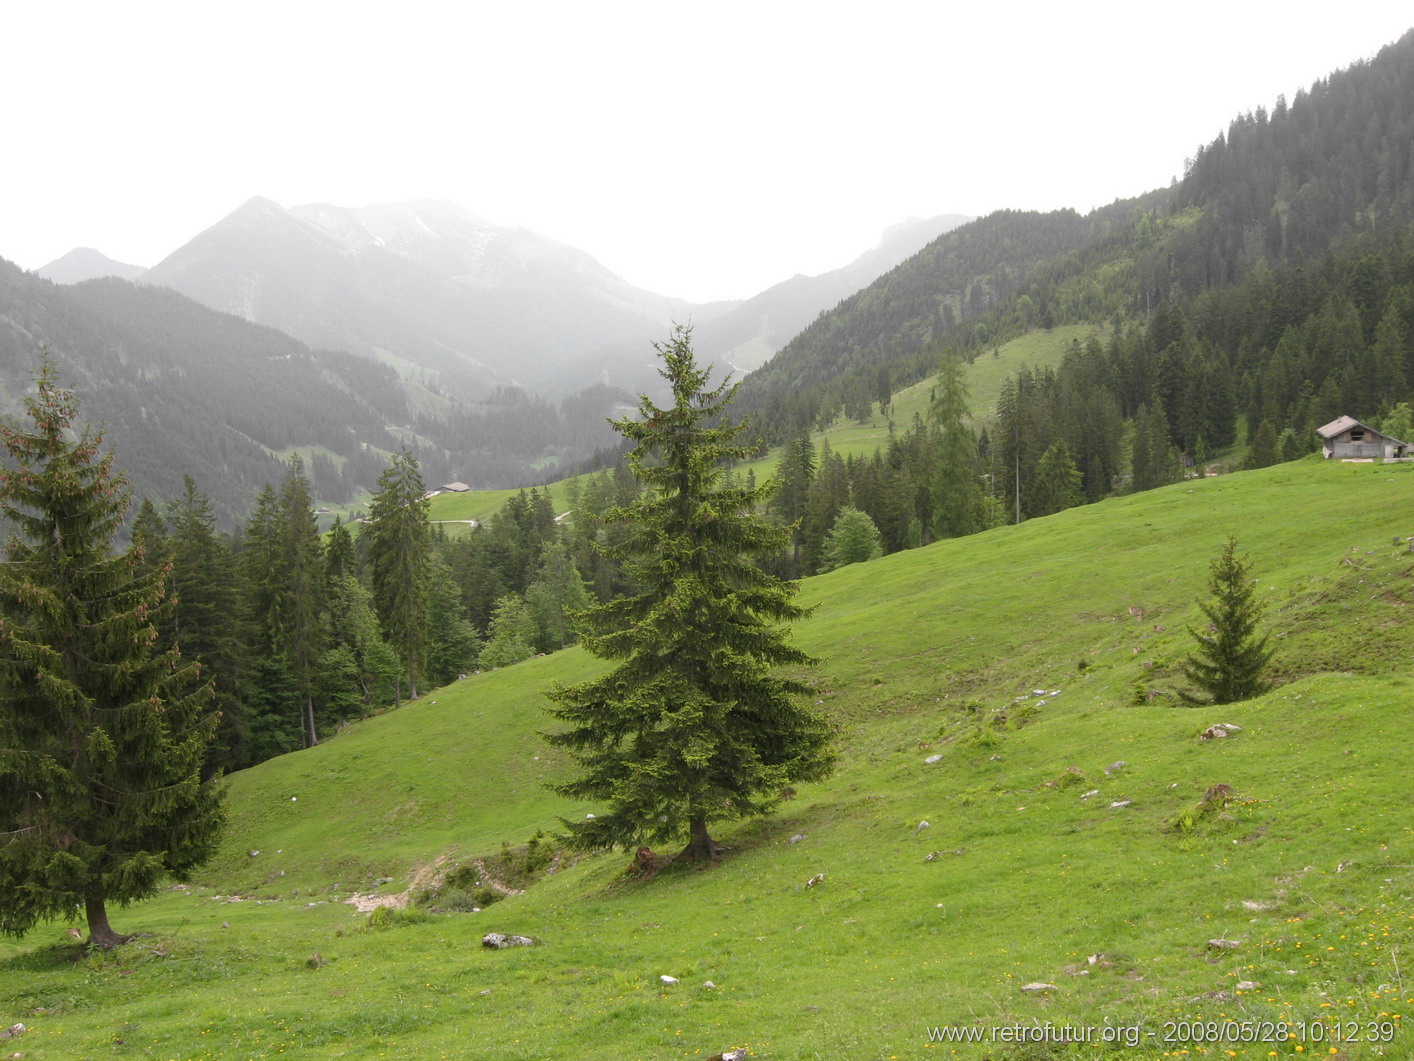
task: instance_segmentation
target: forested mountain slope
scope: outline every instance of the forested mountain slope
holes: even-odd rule
[[[105,428],[108,443],[140,494],[173,499],[181,494],[183,475],[194,476],[227,519],[244,513],[244,502],[266,481],[277,481],[285,472],[276,454],[295,448],[316,447],[310,469],[322,497],[347,497],[355,485],[376,480],[384,454],[401,444],[388,427],[410,420],[406,397],[391,368],[348,353],[312,350],[283,333],[212,311],[172,291],[107,278],[61,287],[0,261],[0,390],[13,414],[44,352],[53,359],[61,379],[80,393],[85,420]]]
[[[744,385],[742,397],[771,441],[779,441],[800,429],[854,410],[930,373],[942,349],[969,357],[1027,330],[1069,323],[1152,323],[1166,302],[1178,312],[1161,323],[1151,360],[1161,359],[1176,337],[1203,345],[1210,361],[1220,354],[1235,383],[1250,371],[1256,379],[1289,326],[1302,324],[1331,284],[1346,290],[1361,320],[1363,343],[1328,342],[1321,363],[1342,372],[1364,356],[1391,304],[1406,299],[1403,265],[1414,201],[1414,161],[1410,125],[1414,111],[1414,39],[1412,32],[1371,59],[1329,76],[1267,113],[1261,108],[1236,117],[1226,133],[1196,152],[1178,186],[1103,208],[1083,220],[1075,215],[995,215],[948,234],[811,326]],[[1367,416],[1404,398],[1395,380],[1361,403]],[[1175,444],[1190,446],[1177,432],[1177,409],[1165,401]],[[1219,294],[1249,280],[1251,298]],[[1169,368],[1165,387],[1171,396],[1182,368]],[[1389,337],[1407,357],[1408,337]],[[1187,365],[1190,349],[1172,355]],[[951,272],[938,265],[956,260]]]
[[[44,351],[55,361],[61,381],[77,391],[86,419],[103,427],[137,493],[162,502],[180,497],[187,474],[211,497],[224,526],[241,520],[261,485],[284,478],[283,456],[302,452],[315,494],[322,502],[340,504],[373,487],[390,453],[406,445],[417,455],[431,484],[457,479],[483,487],[519,485],[539,478],[538,464],[588,454],[613,440],[604,418],[627,407],[629,393],[597,384],[555,403],[514,388],[498,388],[479,400],[459,404],[400,376],[384,362],[343,351],[314,349],[280,331],[210,309],[167,288],[108,278],[67,285],[51,283],[0,259],[0,411],[15,413]]]
[[[778,441],[799,430],[856,411],[927,374],[935,366],[939,345],[965,338],[989,342],[988,312],[1006,303],[1039,265],[1073,252],[1129,224],[1135,210],[1163,198],[1157,194],[1143,199],[1112,205],[1083,217],[1071,209],[1045,213],[1001,211],[952,230],[814,322],[744,382],[738,402],[771,440]]]

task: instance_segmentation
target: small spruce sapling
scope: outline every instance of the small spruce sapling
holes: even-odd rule
[[[1210,600],[1198,602],[1209,621],[1206,630],[1188,629],[1198,648],[1181,663],[1184,676],[1198,688],[1197,692],[1181,690],[1179,696],[1187,704],[1226,704],[1259,696],[1272,686],[1266,675],[1275,650],[1268,648],[1269,635],[1257,636],[1258,625],[1265,606],[1255,599],[1254,581],[1250,578],[1248,558],[1236,556],[1237,541],[1230,537],[1222,553],[1211,565],[1209,582]]]

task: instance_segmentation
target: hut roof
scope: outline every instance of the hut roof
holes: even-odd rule
[[[1366,426],[1348,415],[1344,415],[1327,424],[1317,428],[1317,433],[1323,438],[1328,439],[1340,434],[1353,427]]]

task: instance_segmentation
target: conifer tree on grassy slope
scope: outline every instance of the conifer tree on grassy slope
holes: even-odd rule
[[[395,648],[403,665],[410,697],[417,698],[417,681],[424,671],[427,651],[427,622],[426,573],[431,542],[427,518],[428,502],[418,462],[406,448],[398,453],[378,481],[378,490],[370,501],[368,517],[363,533],[367,535],[374,601],[386,641]]]
[[[567,824],[574,841],[587,848],[689,841],[681,855],[698,861],[718,856],[708,828],[714,823],[767,813],[786,784],[825,777],[832,765],[830,724],[801,702],[809,687],[773,673],[774,666],[811,663],[809,656],[788,643],[780,624],[804,615],[792,599],[796,587],[766,574],[752,561],[778,553],[788,540],[786,530],[755,515],[763,488],[722,485],[721,460],[745,457],[748,449],[736,441],[744,427],[719,420],[736,389],[727,382],[708,390],[709,371],[696,366],[688,328],[678,327],[669,342],[656,347],[664,363],[659,372],[671,384],[673,403],[664,409],[641,397],[638,419],[615,420],[615,429],[636,443],[630,462],[645,491],[632,503],[607,515],[629,529],[616,553],[624,557],[637,591],[588,610],[581,640],[594,655],[621,661],[608,675],[579,685],[550,689],[551,714],[567,726],[546,739],[567,750],[581,768],[579,776],[555,789],[565,796],[597,802],[596,818]]]
[[[1201,692],[1180,691],[1181,698],[1188,704],[1226,704],[1259,696],[1272,686],[1265,675],[1275,650],[1267,648],[1268,635],[1256,636],[1257,627],[1265,607],[1255,599],[1255,588],[1246,559],[1236,556],[1237,542],[1230,538],[1221,556],[1211,564],[1209,584],[1211,599],[1198,604],[1210,622],[1205,632],[1190,628],[1189,633],[1197,643],[1197,650],[1182,663],[1182,672]]]
[[[107,948],[125,941],[108,923],[107,905],[151,896],[165,877],[182,877],[213,853],[224,816],[220,780],[202,778],[202,765],[218,721],[209,708],[210,692],[176,650],[157,651],[157,625],[171,606],[165,595],[165,567],[144,573],[138,550],[116,555],[111,544],[128,504],[128,492],[94,434],[70,431],[78,406],[45,366],[38,378],[38,394],[25,402],[33,425],[0,427],[0,439],[14,466],[0,470],[0,512],[13,528],[0,569],[0,932],[21,936],[41,919],[85,910],[91,945]]]
[[[965,536],[982,529],[980,519],[981,499],[976,438],[969,424],[968,389],[962,363],[947,357],[941,363],[931,399],[930,416],[940,429],[931,486],[934,505],[935,533],[941,538]]]

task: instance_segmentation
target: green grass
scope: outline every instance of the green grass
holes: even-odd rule
[[[517,489],[477,490],[458,493],[442,493],[432,499],[429,508],[429,519],[435,521],[486,521],[510,499],[521,491]],[[570,505],[567,496],[569,480],[563,480],[537,489],[549,493],[557,515],[567,511]]]
[[[538,691],[553,680],[576,681],[603,665],[575,649],[463,681],[351,728],[319,748],[274,760],[231,779],[231,832],[221,854],[190,887],[113,914],[118,929],[150,933],[112,955],[83,957],[54,923],[0,947],[0,1025],[22,1021],[32,1029],[14,1046],[28,1058],[701,1058],[736,1045],[769,1059],[1269,1057],[1407,1058],[1413,1053],[1414,847],[1406,739],[1414,720],[1414,559],[1393,536],[1409,536],[1414,467],[1305,462],[1187,483],[857,565],[805,582],[797,642],[823,661],[809,676],[841,732],[841,769],[762,820],[719,830],[731,852],[712,869],[668,868],[649,881],[627,876],[625,854],[585,858],[479,913],[434,915],[373,929],[342,900],[354,891],[400,892],[419,871],[493,853],[591,808],[564,804],[540,784],[566,768],[535,734],[548,724]],[[1177,709],[1169,699],[1212,559],[1232,532],[1252,556],[1280,656],[1281,686],[1260,700],[1214,709]],[[929,1044],[929,1026],[1135,1025],[1162,1036],[1165,1020],[1333,1021],[1337,1016],[1363,1034],[1397,1026],[1393,1044],[1205,1044],[1145,1040],[1131,1048]],[[1218,782],[1236,790],[1226,809],[1185,831],[1174,826]],[[542,941],[536,948],[487,952],[478,943],[486,931],[521,932]],[[1214,721],[1240,724],[1237,736],[1205,742],[1198,735]],[[1020,990],[1032,980],[1057,985],[1038,995]],[[1137,681],[1156,698],[1135,704]]]

